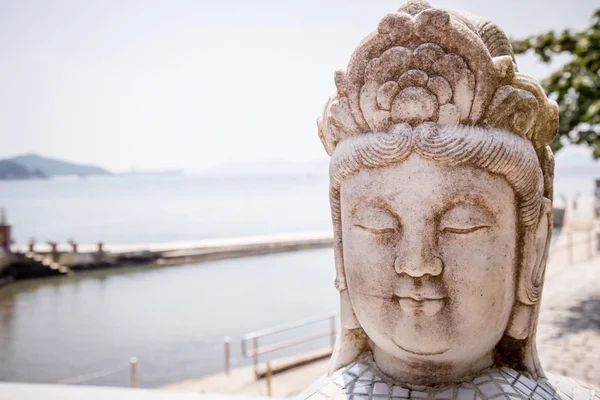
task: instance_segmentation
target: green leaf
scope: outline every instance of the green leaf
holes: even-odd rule
[[[531,51],[538,56],[541,61],[548,63],[556,54],[566,54],[571,55],[572,59],[541,82],[548,96],[556,101],[559,106],[559,132],[551,147],[555,152],[560,150],[565,142],[586,145],[592,148],[594,158],[600,158],[600,25],[600,8],[592,14],[591,26],[580,32],[563,31],[557,34],[553,30],[536,36],[511,41],[515,54],[522,54]]]

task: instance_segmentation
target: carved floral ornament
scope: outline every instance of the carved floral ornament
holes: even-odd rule
[[[547,99],[540,85],[533,79],[516,71],[511,55],[492,56],[488,47],[462,20],[441,9],[425,8],[414,16],[404,12],[390,13],[382,19],[377,30],[362,42],[352,56],[346,72],[338,71],[335,76],[337,94],[328,101],[318,122],[320,139],[331,156],[339,142],[350,135],[369,132],[388,132],[395,124],[406,123],[416,126],[424,122],[434,122],[440,125],[472,125],[507,130],[529,140],[537,150],[551,143],[556,134],[558,119],[558,107],[554,101]]]

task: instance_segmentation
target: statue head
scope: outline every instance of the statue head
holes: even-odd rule
[[[346,71],[335,73],[337,94],[328,101],[319,122],[319,135],[330,157],[330,194],[337,275],[336,286],[340,293],[342,327],[332,359],[331,370],[339,369],[370,348],[380,371],[409,384],[432,385],[458,381],[488,367],[504,365],[531,373],[535,377],[543,376],[535,348],[535,335],[546,260],[551,236],[553,159],[549,146],[556,134],[558,109],[535,80],[517,71],[509,40],[495,24],[470,15],[434,8],[423,1],[411,1],[382,19],[376,31],[363,40],[352,55]]]

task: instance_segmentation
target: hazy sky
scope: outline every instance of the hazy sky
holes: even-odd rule
[[[345,67],[351,53],[362,37],[374,29],[382,16],[398,8],[402,1],[380,0],[225,1],[172,0],[0,0],[0,158],[29,152],[107,167],[112,170],[180,168],[193,171],[228,162],[240,162],[275,158],[298,161],[320,158],[325,154],[317,137],[315,121],[326,99],[334,91],[333,72]],[[584,28],[598,3],[590,0],[528,1],[438,0],[433,5],[461,9],[493,19],[511,36],[520,37],[553,29]],[[520,61],[520,70],[541,79],[550,70],[528,58]]]

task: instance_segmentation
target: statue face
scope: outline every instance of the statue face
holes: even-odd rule
[[[503,178],[473,167],[442,165],[414,154],[402,163],[374,169],[364,169],[346,180],[341,188],[343,254],[349,296],[358,321],[374,344],[388,355],[410,361],[451,362],[455,360],[475,360],[490,354],[503,335],[514,303],[517,239],[517,210],[514,191]]]

